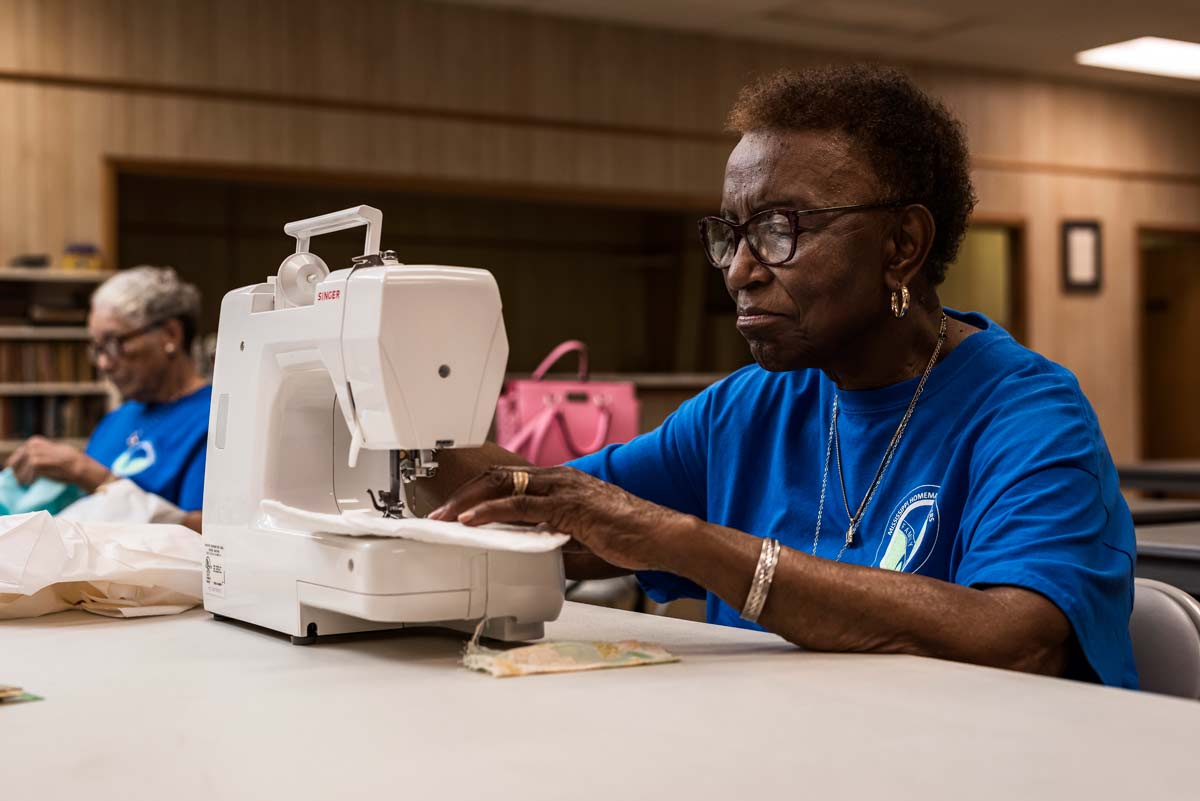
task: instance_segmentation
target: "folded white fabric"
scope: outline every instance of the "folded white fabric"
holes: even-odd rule
[[[527,553],[543,553],[560,547],[570,539],[566,534],[541,531],[531,527],[498,524],[470,527],[457,522],[431,520],[423,518],[384,518],[374,511],[354,510],[335,515],[300,509],[272,500],[263,500],[260,505],[261,525],[290,531],[339,534],[353,536],[377,536],[403,538],[428,543]]]
[[[203,540],[195,532],[178,525],[81,522],[54,518],[44,511],[0,517],[0,619],[35,616],[76,608],[111,616],[127,617],[180,613],[202,601]]]
[[[181,523],[186,516],[186,512],[158,495],[146,491],[129,479],[121,479],[100,487],[95,492],[76,501],[58,513],[59,519],[93,522],[147,523]]]

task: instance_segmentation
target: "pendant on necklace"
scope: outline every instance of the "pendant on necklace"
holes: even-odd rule
[[[855,524],[851,523],[847,530],[845,540],[845,545],[850,546],[853,541],[854,532],[855,528]]]

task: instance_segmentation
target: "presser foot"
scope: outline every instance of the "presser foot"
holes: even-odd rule
[[[380,491],[377,498],[374,490],[368,489],[367,492],[375,508],[382,513],[385,518],[396,519],[402,518],[405,505],[404,500],[391,491],[383,490]]]

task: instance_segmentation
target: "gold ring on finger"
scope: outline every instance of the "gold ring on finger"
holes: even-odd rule
[[[515,496],[525,495],[530,481],[530,474],[526,471],[518,470],[512,472],[513,486],[512,494]]]

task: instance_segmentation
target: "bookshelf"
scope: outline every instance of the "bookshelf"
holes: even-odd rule
[[[115,271],[107,270],[73,270],[54,268],[24,268],[0,267],[0,282],[51,283],[97,285],[112,275]]]
[[[84,340],[88,338],[86,326],[39,326],[24,324],[15,325],[0,325],[0,340]]]
[[[62,381],[58,382],[18,382],[0,383],[0,397],[40,395],[107,395],[110,391],[109,385],[104,382],[96,381]]]
[[[25,439],[0,439],[0,453],[7,455],[13,452],[24,443]],[[88,440],[87,438],[79,438],[65,437],[57,440],[81,450],[85,450]]]
[[[0,459],[5,458],[30,436],[39,434],[82,448],[99,418],[117,402],[108,384],[100,380],[88,358],[86,318],[90,295],[97,285],[114,273],[107,271],[0,267]]]

